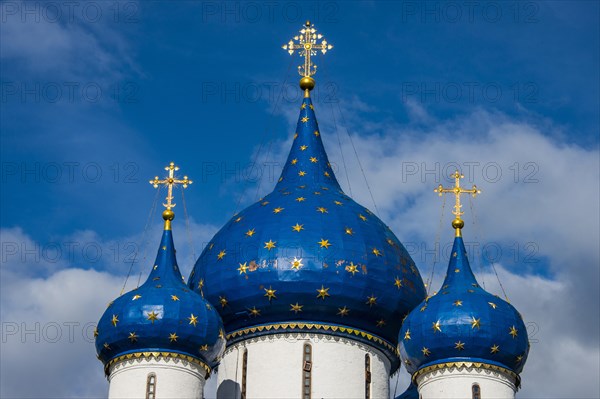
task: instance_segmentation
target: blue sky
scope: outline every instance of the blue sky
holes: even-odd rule
[[[598,251],[599,47],[599,4],[592,1],[470,2],[222,2],[218,1],[78,2],[72,8],[60,2],[48,4],[5,1],[0,6],[2,181],[0,227],[3,233],[2,284],[26,288],[35,282],[51,290],[60,273],[81,273],[71,278],[89,283],[90,273],[116,290],[88,294],[86,304],[103,303],[119,293],[133,248],[153,253],[160,224],[156,216],[146,237],[143,231],[156,194],[147,182],[173,159],[196,182],[185,192],[193,244],[187,238],[181,201],[176,209],[179,231],[175,237],[189,272],[193,255],[235,211],[269,192],[275,182],[265,176],[257,189],[257,180],[247,178],[249,165],[257,159],[262,173],[268,174],[264,162],[283,164],[301,101],[297,88],[299,59],[280,49],[309,18],[335,47],[324,57],[318,57],[317,87],[313,96],[329,156],[339,166],[338,181],[363,205],[374,208],[349,138],[353,139],[381,217],[412,252],[424,278],[430,273],[433,262],[426,252],[434,246],[439,229],[441,201],[430,192],[438,183],[449,183],[445,176],[451,162],[473,168],[466,178],[483,188],[485,195],[474,204],[478,216],[470,237],[488,250],[517,299],[524,283],[548,301],[527,310],[547,334],[556,327],[542,316],[556,305],[556,298],[574,296],[595,310],[598,297]],[[101,368],[86,344],[71,350],[99,383],[92,388],[65,387],[55,395],[93,395],[102,392]],[[585,341],[598,354],[598,311],[579,328],[573,325],[565,333],[578,352]],[[7,299],[2,289],[3,319],[12,322],[40,320],[39,313],[19,315],[23,308]],[[77,311],[85,321],[98,319],[103,307],[82,308]],[[485,258],[480,270],[493,288],[494,276]],[[449,229],[441,229],[441,246],[451,240]],[[598,396],[597,382],[580,396]],[[540,384],[546,376],[541,370],[529,377]],[[435,265],[438,279],[445,268],[443,259]],[[14,396],[17,392],[3,383],[4,392]],[[547,335],[547,346],[560,341]],[[144,265],[136,265],[136,273],[145,272]]]

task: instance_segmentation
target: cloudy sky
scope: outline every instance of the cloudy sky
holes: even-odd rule
[[[521,398],[600,398],[599,189],[599,4],[587,1],[457,2],[298,2],[290,1],[252,2],[190,1],[164,2],[5,2],[0,3],[1,252],[0,275],[1,314],[0,396],[15,398],[54,397],[96,397],[106,395],[107,384],[93,347],[92,332],[107,303],[119,295],[131,270],[125,289],[131,289],[147,274],[155,253],[161,227],[159,214],[151,212],[158,196],[147,180],[163,172],[163,167],[174,159],[194,181],[182,201],[179,190],[175,235],[179,262],[186,276],[207,241],[229,217],[271,190],[292,139],[300,99],[296,59],[280,49],[309,18],[335,47],[327,56],[318,58],[317,87],[313,99],[328,153],[345,192],[378,214],[406,246],[433,291],[439,288],[452,238],[450,205],[431,191],[459,166],[468,183],[482,188],[482,196],[465,204],[465,235],[475,273],[489,291],[509,298],[525,317],[531,342],[530,356],[522,376]],[[403,369],[391,384],[400,394],[409,378]]]

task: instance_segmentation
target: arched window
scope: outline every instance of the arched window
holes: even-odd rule
[[[481,393],[480,386],[476,383],[475,382],[472,386],[472,399],[481,399]]]
[[[365,354],[365,397],[366,399],[370,399],[371,397],[371,365],[370,358],[369,354]]]
[[[245,349],[243,354],[242,367],[242,371],[241,392],[241,399],[246,399],[246,393],[247,373],[247,365],[248,353],[247,349]]]
[[[303,377],[302,396],[303,399],[311,399],[311,383],[312,361],[312,349],[311,345],[307,343],[308,344],[304,344],[303,351],[303,368],[302,372]]]
[[[155,399],[156,397],[156,377],[155,373],[151,373],[147,375],[146,394],[146,399]]]

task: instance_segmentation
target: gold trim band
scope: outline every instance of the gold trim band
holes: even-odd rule
[[[173,352],[155,352],[145,351],[143,352],[135,352],[121,355],[110,360],[105,366],[105,374],[108,375],[109,368],[116,363],[120,361],[127,360],[143,358],[147,359],[154,358],[168,358],[181,359],[197,365],[201,367],[206,371],[208,376],[211,372],[211,368],[207,364],[196,358],[191,356]]]
[[[235,331],[227,335],[227,341],[234,338],[256,333],[291,329],[294,330],[320,330],[336,332],[341,332],[348,336],[359,336],[383,346],[397,356],[399,356],[398,349],[386,341],[370,333],[360,330],[342,326],[313,323],[291,322],[289,323],[282,323],[263,325],[259,325],[255,327],[251,327]]]
[[[520,379],[519,375],[512,371],[504,367],[499,366],[481,362],[466,362],[450,362],[437,364],[425,367],[418,370],[413,374],[412,379],[415,384],[417,377],[426,373],[437,370],[455,368],[459,369],[464,368],[482,368],[502,372],[507,374],[514,378],[516,382],[516,386],[519,387],[520,385]]]

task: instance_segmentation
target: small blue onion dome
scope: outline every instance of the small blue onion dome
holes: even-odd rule
[[[410,374],[429,366],[459,362],[472,362],[501,367],[517,374],[521,372],[528,355],[529,346],[526,328],[519,312],[509,303],[485,291],[477,282],[469,264],[462,237],[455,238],[446,278],[440,291],[435,295],[427,298],[406,317],[398,337],[401,356]]]
[[[151,356],[157,351],[163,356],[177,357],[198,363],[208,371],[217,364],[225,348],[225,336],[221,318],[213,306],[201,296],[189,289],[183,281],[176,259],[171,230],[165,228],[154,266],[146,282],[141,286],[123,295],[111,302],[101,318],[95,332],[98,358],[104,363],[106,373],[110,364],[120,359],[143,355]]]
[[[411,257],[392,231],[372,212],[355,202],[342,191],[325,152],[311,99],[307,96],[303,101],[291,150],[281,175],[273,192],[233,217],[213,238],[200,256],[189,279],[189,286],[197,290],[206,281],[203,291],[209,301],[217,304],[228,334],[228,344],[249,334],[274,333],[283,329],[319,329],[327,333],[352,335],[356,339],[365,339],[391,353],[390,357],[398,362],[396,341],[402,318],[425,297],[425,289],[420,275]],[[252,331],[247,328],[260,326]]]
[[[395,398],[396,399],[418,399],[420,398],[419,394],[418,389],[414,381],[411,381],[411,383],[403,393]]]

